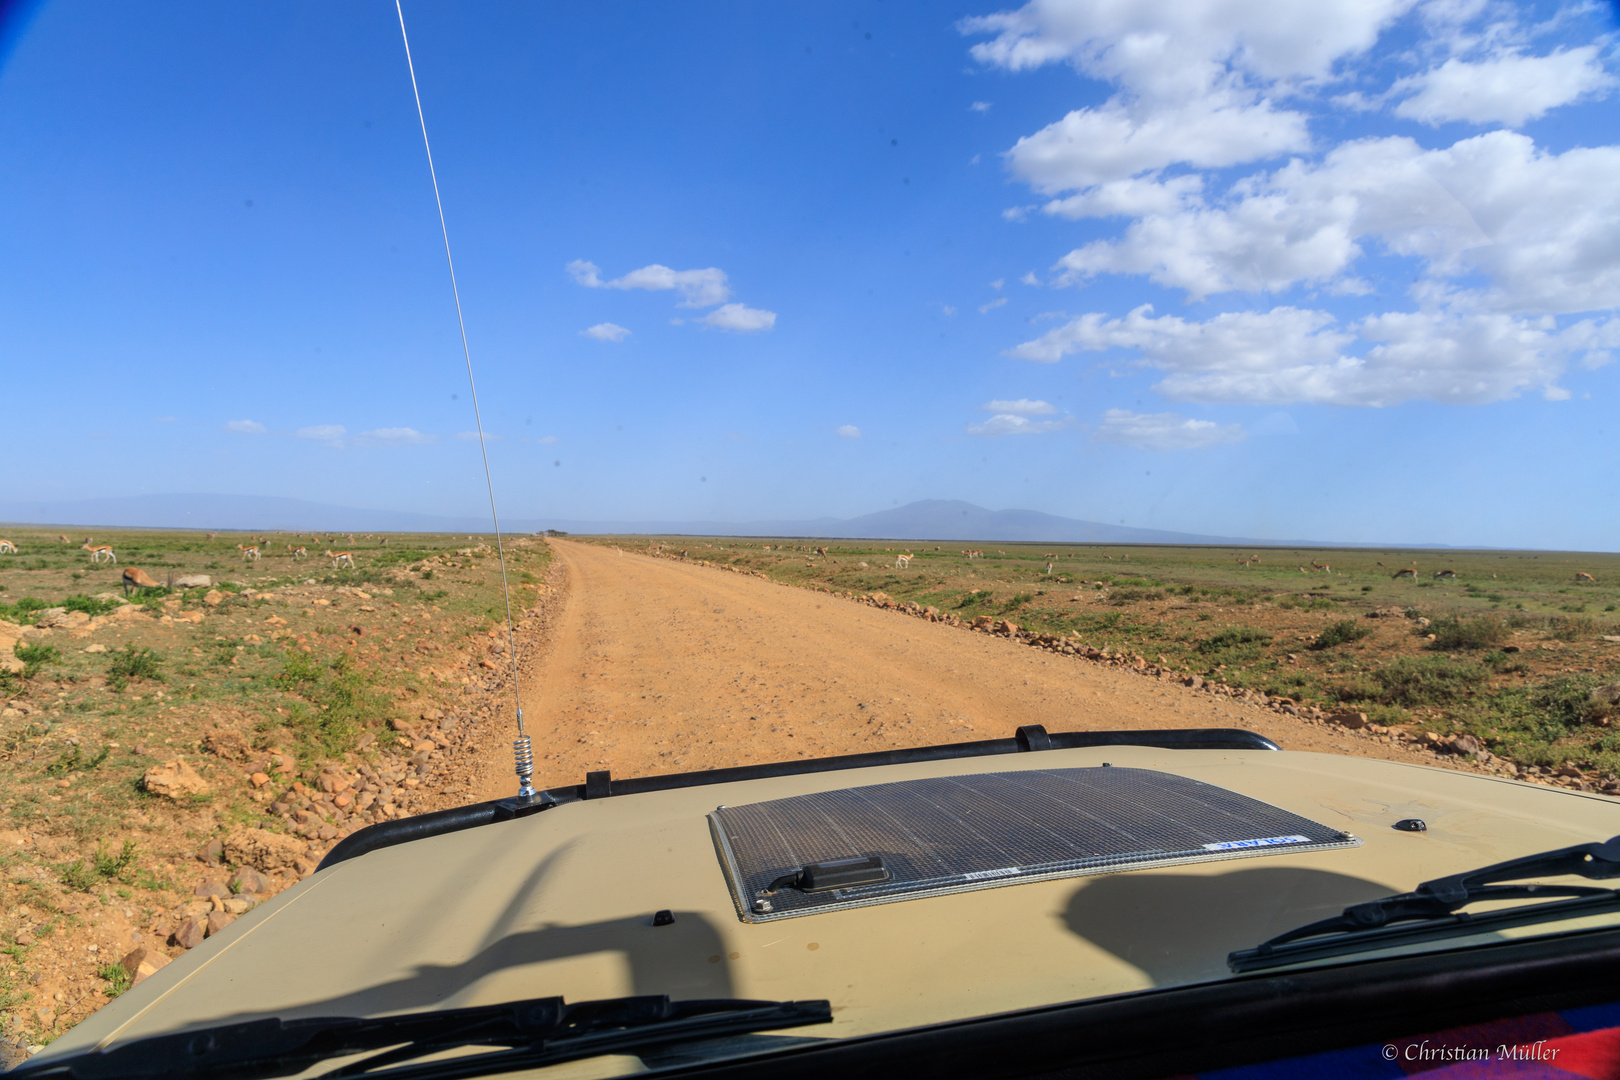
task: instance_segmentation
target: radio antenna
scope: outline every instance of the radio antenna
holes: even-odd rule
[[[533,763],[532,742],[525,732],[519,684],[515,636],[503,543],[473,370],[466,327],[461,305],[446,221],[401,4],[401,0],[396,0],[396,9],[436,203],[460,332],[489,498],[501,570],[502,591],[508,635],[508,654],[511,665],[511,683],[516,715],[517,736],[513,744],[516,774],[519,780],[518,803],[527,804],[537,797],[532,783]]]

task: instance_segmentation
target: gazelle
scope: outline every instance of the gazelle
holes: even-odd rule
[[[1586,582],[1595,584],[1595,577],[1589,573],[1583,572],[1576,572],[1574,581],[1578,582]]]
[[[59,541],[64,544],[70,544],[71,542],[70,538],[67,536],[59,533]]]
[[[121,577],[121,584],[126,598],[133,589],[144,588],[157,588],[162,586],[139,568],[130,567],[123,570]]]
[[[303,558],[307,556],[307,550],[305,546],[294,547],[289,544],[287,546],[291,556],[295,560]]]
[[[247,561],[257,561],[260,557],[260,551],[258,545],[244,545],[238,544],[237,547],[242,554],[243,559]]]
[[[12,542],[7,539],[0,539],[0,554],[17,554],[17,548]]]
[[[897,555],[895,566],[898,568],[908,568],[912,557],[911,553],[906,553]]]
[[[1392,580],[1409,577],[1416,581],[1418,575],[1417,568],[1411,567],[1398,570],[1392,577]]]
[[[1437,571],[1433,574],[1433,580],[1455,580],[1457,576],[1455,570],[1446,569]]]
[[[1331,574],[1331,569],[1329,565],[1324,563],[1318,563],[1313,560],[1310,564],[1313,570]]]
[[[111,547],[107,545],[92,546],[88,539],[81,549],[89,552],[93,563],[99,563],[104,556],[108,561],[116,563],[116,557]]]
[[[968,559],[983,558],[983,550],[969,550],[965,554]]]
[[[328,558],[332,559],[334,570],[345,565],[352,569],[355,566],[352,553],[347,551],[341,552],[333,552],[329,550],[324,553]]]

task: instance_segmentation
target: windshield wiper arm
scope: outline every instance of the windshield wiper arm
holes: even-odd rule
[[[257,1020],[151,1037],[30,1067],[27,1063],[9,1075],[24,1080],[110,1080],[114,1078],[179,1077],[201,1080],[229,1077],[243,1080],[295,1074],[325,1059],[373,1050],[385,1051],[335,1071],[332,1076],[352,1075],[443,1049],[473,1045],[519,1048],[513,1052],[562,1060],[714,1035],[770,1030],[831,1021],[828,1000],[778,1002],[734,999],[675,1001],[658,994],[566,1004],[562,997],[529,999],[488,1006],[421,1012],[375,1018],[337,1017]],[[455,1063],[486,1065],[508,1054],[498,1052],[461,1059]]]
[[[1340,915],[1292,930],[1253,948],[1230,952],[1227,965],[1235,972],[1256,970],[1319,958],[1384,948],[1405,943],[1473,934],[1506,927],[1620,909],[1620,890],[1571,885],[1497,884],[1539,877],[1578,876],[1598,880],[1620,877],[1620,835],[1606,841],[1577,845],[1529,856],[1422,883],[1410,892],[1349,906]],[[1568,897],[1573,899],[1527,905],[1473,915],[1457,910],[1479,901],[1541,898]]]

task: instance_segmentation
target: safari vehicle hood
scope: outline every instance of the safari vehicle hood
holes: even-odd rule
[[[1172,750],[1138,746],[1107,746],[931,761],[773,777],[566,801],[529,816],[376,849],[325,867],[150,977],[59,1039],[29,1065],[153,1035],[264,1017],[374,1016],[559,995],[571,1001],[649,994],[694,998],[828,999],[834,1020],[792,1032],[797,1038],[840,1038],[1147,990],[1234,979],[1226,955],[1363,901],[1410,889],[1424,879],[1620,833],[1620,802],[1594,795],[1408,764],[1275,750]],[[1198,782],[1302,818],[1348,840],[1326,845],[1262,846],[1247,855],[1029,880],[752,921],[732,886],[712,816],[717,810],[906,781],[1102,768],[1106,765]],[[1423,832],[1394,828],[1410,818],[1424,822]]]

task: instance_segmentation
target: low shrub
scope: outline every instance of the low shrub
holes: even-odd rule
[[[1343,619],[1331,623],[1320,632],[1316,640],[1309,648],[1319,651],[1360,640],[1371,635],[1372,631],[1354,619]]]
[[[1456,661],[1441,657],[1399,657],[1372,673],[1371,678],[1379,690],[1375,699],[1385,704],[1408,707],[1427,705],[1449,705],[1472,696],[1485,684],[1488,677],[1487,670],[1481,665],[1466,661]]]
[[[1439,650],[1468,650],[1493,648],[1506,642],[1509,636],[1508,627],[1498,618],[1489,614],[1472,617],[1448,617],[1435,620],[1428,629],[1435,637],[1432,647]]]
[[[164,677],[159,669],[161,658],[153,649],[126,645],[123,649],[115,652],[108,670],[109,686],[116,690],[121,689],[127,682],[144,680],[163,681]]]

